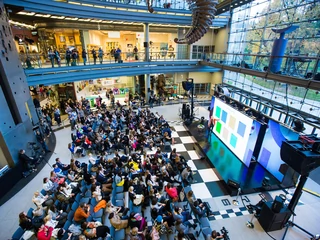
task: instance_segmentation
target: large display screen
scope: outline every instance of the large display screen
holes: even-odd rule
[[[213,129],[213,131],[226,146],[242,161],[245,159],[245,155],[247,146],[253,123],[253,119],[243,114],[220,100],[216,98],[214,104],[214,118],[218,119]],[[248,166],[248,165],[244,162]]]
[[[215,97],[213,95],[212,97],[209,109],[209,120],[213,114],[214,105],[215,101]]]
[[[279,171],[281,166],[284,162],[281,160],[280,153],[281,146],[283,141],[288,140],[298,140],[299,134],[283,126],[277,122],[269,119],[268,127],[265,134],[263,141],[258,159],[258,162],[280,181],[282,181],[284,175]]]

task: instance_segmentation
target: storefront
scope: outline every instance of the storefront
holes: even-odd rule
[[[144,50],[143,42],[144,42],[144,32],[120,31],[106,31],[90,30],[86,45],[89,53],[94,47],[97,51],[100,47],[104,52],[107,59],[111,51],[118,48],[122,51],[123,60],[127,60],[134,59],[133,56],[134,49],[136,46],[139,52],[143,52]],[[176,38],[178,34],[170,33],[149,33],[150,55],[151,58],[158,58],[165,57],[165,55],[170,54],[174,58],[174,52],[176,48],[176,44],[174,42],[174,38]]]
[[[116,100],[123,104],[129,100],[129,93],[135,94],[134,77],[130,76],[126,76],[122,77],[108,78],[103,78],[94,80],[75,82],[74,85],[76,92],[76,97],[78,101],[83,97],[90,100],[91,107],[93,107],[95,103],[95,99],[100,96],[106,104],[110,104],[110,99],[107,98],[107,94],[113,94]]]

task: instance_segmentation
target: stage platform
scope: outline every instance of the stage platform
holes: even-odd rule
[[[294,183],[287,184],[286,186],[282,185],[279,181],[257,162],[252,162],[249,168],[243,164],[215,134],[209,130],[206,123],[204,123],[205,128],[201,130],[198,126],[200,122],[194,122],[186,127],[189,132],[195,139],[194,147],[196,151],[203,155],[202,161],[205,161],[214,168],[217,175],[221,181],[229,191],[229,194],[233,190],[232,195],[234,195],[236,191],[227,185],[229,179],[239,183],[241,188],[241,194],[245,194],[257,192],[261,192],[285,188],[286,187],[291,187]],[[262,183],[265,177],[270,178],[269,184],[264,187]]]

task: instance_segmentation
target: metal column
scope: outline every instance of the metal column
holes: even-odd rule
[[[149,50],[149,25],[150,24],[146,23],[144,25],[144,38],[145,42],[144,40],[145,56],[145,61],[148,62],[150,61]]]

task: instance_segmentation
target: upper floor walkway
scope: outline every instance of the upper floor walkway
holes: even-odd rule
[[[17,13],[28,16],[41,17],[45,19],[60,20],[66,20],[84,22],[109,23],[119,23],[123,22],[161,24],[168,24],[178,26],[190,26],[192,20],[191,15],[192,14],[187,5],[186,1],[177,1],[179,0],[170,1],[170,7],[163,7],[169,4],[167,0],[153,1],[155,4],[154,13],[149,13],[145,0],[141,1],[135,0],[117,0],[113,1],[83,0],[65,1],[43,0],[4,0],[5,4],[22,8],[23,11]],[[223,27],[228,23],[229,17],[229,13],[223,13],[214,19],[212,25],[214,27]],[[129,4],[131,1],[138,4]]]
[[[222,70],[227,70],[276,81],[319,91],[320,87],[319,75],[320,75],[319,57],[303,56],[283,56],[280,71],[275,73],[271,71],[269,67],[272,61],[271,55],[245,54],[213,54],[204,56],[202,53],[192,53],[191,58],[184,54],[179,54],[179,52],[151,52],[149,61],[144,61],[145,56],[143,52],[139,52],[136,56],[131,53],[122,52],[121,56],[123,63],[115,62],[114,57],[109,54],[105,55],[101,63],[98,58],[95,65],[93,59],[89,57],[85,67],[83,61],[84,60],[76,61],[76,66],[71,66],[71,62],[68,64],[62,53],[61,56],[60,68],[55,59],[53,63],[54,68],[52,68],[52,62],[38,54],[20,54],[21,61],[28,79],[29,85],[46,84],[54,84],[69,81],[75,81],[100,78],[104,77],[127,76],[131,76],[143,74],[185,72],[214,72]],[[63,76],[66,79],[59,79]]]
[[[191,60],[183,60],[179,61],[163,61],[141,62],[140,61],[119,63],[105,63],[93,65],[87,65],[71,66],[52,68],[24,69],[27,77],[28,85],[32,86],[41,84],[48,85],[85,80],[123,76],[134,76],[146,74],[171,73],[184,72],[215,72],[220,70],[213,67],[200,65],[199,61]]]

